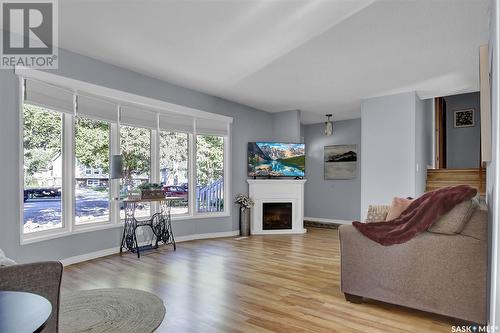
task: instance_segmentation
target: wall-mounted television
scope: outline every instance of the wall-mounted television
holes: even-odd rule
[[[301,143],[259,142],[248,142],[248,176],[253,177],[304,177],[305,173],[305,145]]]

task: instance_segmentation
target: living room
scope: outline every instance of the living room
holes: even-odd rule
[[[421,332],[498,331],[500,315],[497,305],[499,165],[498,71],[499,1],[297,0],[92,2],[78,0],[27,2],[2,0],[2,58],[0,76],[2,174],[0,252],[0,332]]]

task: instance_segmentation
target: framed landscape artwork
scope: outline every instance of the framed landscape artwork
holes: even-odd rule
[[[454,111],[454,127],[456,128],[471,127],[475,126],[475,124],[474,109],[464,109],[466,110],[462,110]]]
[[[356,145],[332,145],[324,147],[324,180],[343,179],[354,179],[357,175],[357,150]]]

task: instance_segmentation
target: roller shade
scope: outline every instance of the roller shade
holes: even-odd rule
[[[155,129],[157,128],[157,113],[139,108],[130,106],[121,106],[121,113],[120,122],[126,125],[141,127],[145,127]]]
[[[27,78],[25,86],[25,102],[31,104],[66,113],[73,113],[73,94],[71,91],[67,90],[35,80],[28,80]]]
[[[193,133],[193,118],[188,116],[184,116],[177,114],[166,114],[162,113],[160,116],[160,121],[159,125],[161,130],[180,132],[184,132]]]
[[[206,119],[200,119],[198,118],[196,122],[196,133],[199,134],[213,135],[222,136],[228,136],[228,123],[223,121],[218,120]]]
[[[56,80],[47,83],[36,78],[26,78],[24,82],[25,91],[24,98],[25,102],[61,112],[78,115],[84,117],[113,122],[119,121],[126,125],[156,129],[159,125],[161,130],[193,133],[196,119],[196,132],[202,134],[228,136],[228,126],[233,118],[195,109],[151,99],[137,95],[129,95],[125,93],[118,93],[113,90],[109,91],[104,88],[103,94],[92,86],[78,85],[71,81],[68,88],[63,88],[63,84]],[[74,99],[77,99],[77,110],[74,109]],[[120,107],[120,115],[118,115],[118,104]]]
[[[80,115],[91,118],[101,120],[112,122],[117,122],[118,118],[118,104],[110,102],[91,96],[78,96],[77,103],[77,115]]]

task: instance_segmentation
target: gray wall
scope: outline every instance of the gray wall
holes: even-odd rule
[[[360,158],[361,144],[361,119],[347,120],[334,122],[334,133],[331,137],[323,135],[324,123],[303,126],[304,136],[306,147],[306,175],[307,181],[305,184],[305,217],[346,220],[359,220],[360,216],[361,186],[360,170],[361,162]],[[356,178],[351,180],[324,180],[323,164],[324,146],[338,144],[356,144],[358,155],[358,173]]]
[[[401,197],[416,196],[416,128],[415,123],[416,95],[414,91],[395,95],[371,98],[363,100],[361,112],[362,117],[361,142],[362,146],[361,155],[362,162],[361,167],[361,217],[365,218],[368,205],[373,204],[389,204],[395,196]]]
[[[450,96],[445,97],[446,105],[447,155],[447,168],[478,168],[480,156],[480,103],[479,92],[470,93]],[[454,128],[454,111],[466,109],[475,108],[475,127]]]
[[[234,117],[232,141],[232,168],[231,181],[232,193],[247,192],[246,149],[248,141],[273,140],[272,131],[272,116],[268,113],[141,75],[137,73],[60,49],[59,56],[59,70],[50,72],[64,76],[132,93]],[[0,70],[0,155],[3,159],[0,179],[3,189],[0,193],[0,210],[2,214],[0,225],[0,247],[11,257],[20,262],[26,262],[38,260],[56,260],[100,250],[112,248],[119,245],[121,229],[117,228],[74,235],[27,245],[20,246],[20,207],[19,194],[21,190],[19,176],[20,165],[18,160],[20,144],[19,130],[18,87],[18,80],[11,70]],[[238,229],[238,215],[233,207],[232,217],[177,221],[173,225],[174,233],[178,236],[206,233],[231,231]]]
[[[300,110],[290,110],[288,111],[284,111],[272,114],[273,120],[273,135],[274,141],[287,142],[293,143],[300,142],[301,135],[300,130],[301,130],[300,117]]]

